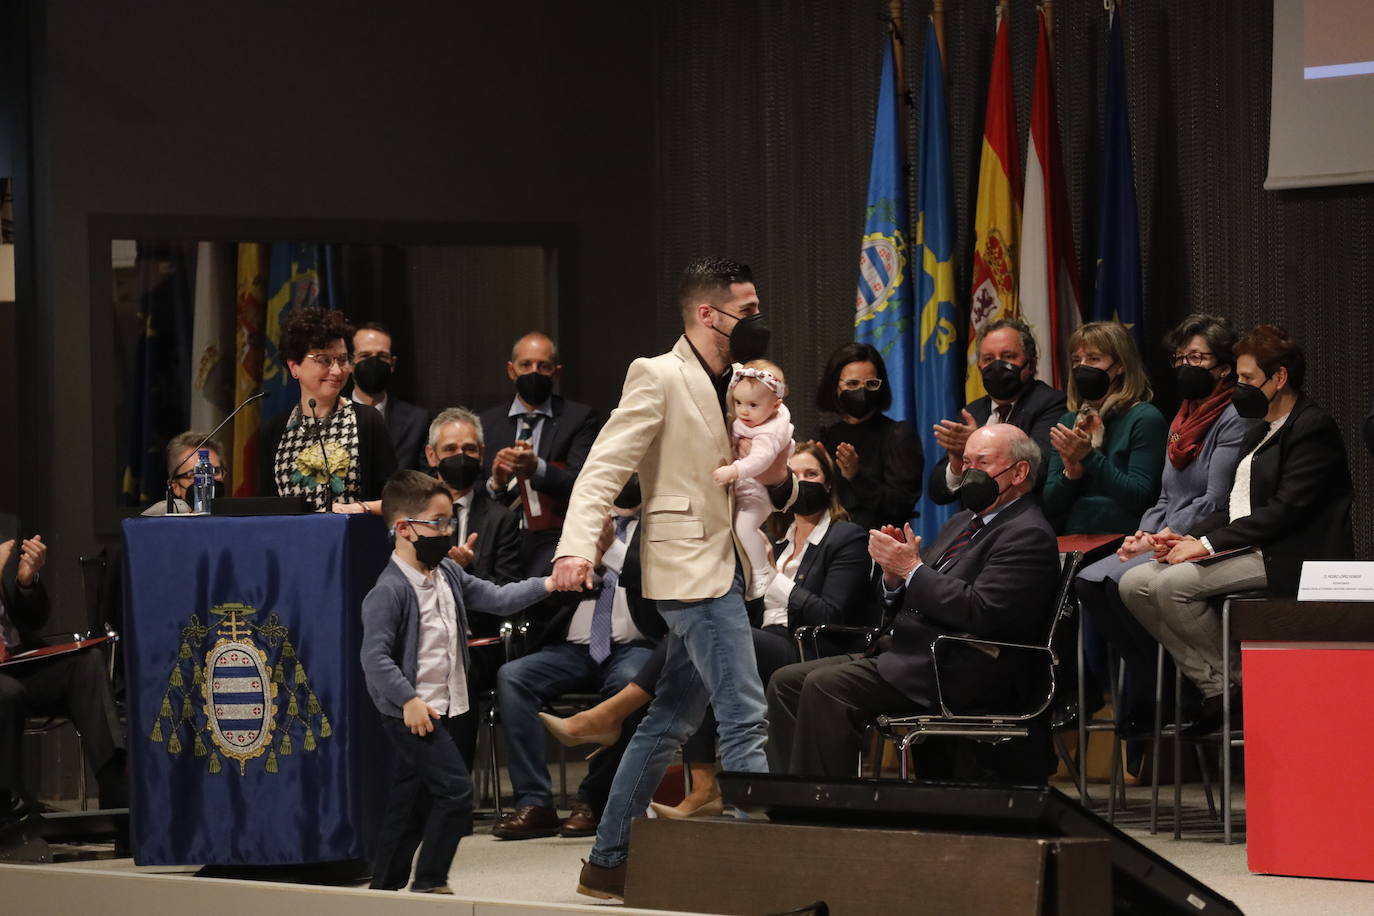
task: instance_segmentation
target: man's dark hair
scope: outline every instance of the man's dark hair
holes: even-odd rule
[[[335,340],[342,340],[351,355],[354,329],[342,311],[315,306],[307,306],[294,309],[288,313],[282,328],[279,349],[282,359],[301,364],[308,352],[331,345]]]
[[[843,367],[856,362],[868,362],[873,364],[877,377],[883,382],[876,394],[875,406],[880,413],[886,411],[892,404],[892,394],[887,372],[881,353],[874,347],[865,343],[850,342],[842,345],[832,353],[822,373],[816,396],[816,404],[823,411],[840,412],[837,389]]]
[[[1272,324],[1264,324],[1256,327],[1245,334],[1235,346],[1233,351],[1237,357],[1244,355],[1252,356],[1266,376],[1270,377],[1281,367],[1286,368],[1288,373],[1288,385],[1297,391],[1301,391],[1305,376],[1305,355],[1297,341],[1283,327]]]
[[[1235,361],[1234,349],[1238,336],[1235,330],[1224,317],[1203,313],[1194,313],[1187,316],[1175,327],[1165,335],[1163,342],[1170,356],[1180,350],[1195,336],[1202,336],[1207,342],[1209,348],[1215,356],[1218,365],[1234,365]]]
[[[413,517],[427,509],[431,500],[438,494],[451,499],[450,492],[442,480],[414,470],[401,470],[392,475],[382,489],[382,515],[388,527],[394,527],[397,519]]]
[[[980,328],[975,338],[975,359],[981,348],[981,344],[987,335],[999,330],[1008,329],[1016,331],[1027,359],[1027,364],[1035,364],[1038,357],[1038,347],[1032,330],[1024,321],[1014,318],[1001,318],[988,323]]]
[[[385,335],[391,337],[392,335],[388,328],[381,323],[376,321],[367,321],[356,326],[354,333],[362,331],[374,331]]]
[[[713,303],[721,301],[728,296],[731,285],[737,283],[754,283],[752,273],[747,265],[728,259],[716,257],[701,257],[689,263],[681,275],[677,290],[679,305],[684,317],[688,316],[691,309],[704,297],[710,299]]]

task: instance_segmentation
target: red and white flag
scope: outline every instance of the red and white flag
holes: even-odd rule
[[[1042,8],[1040,16],[1023,207],[1019,285],[1019,299],[1022,317],[1033,329],[1039,353],[1037,377],[1054,388],[1065,388],[1068,372],[1066,347],[1069,335],[1082,323],[1077,271],[1062,163],[1047,22]]]

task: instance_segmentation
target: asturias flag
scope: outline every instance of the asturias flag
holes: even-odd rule
[[[926,41],[918,156],[917,213],[918,225],[915,255],[920,267],[916,272],[917,302],[920,308],[919,360],[917,370],[917,425],[925,456],[936,456],[941,451],[931,429],[941,420],[958,417],[959,356],[953,263],[953,185],[942,62],[933,22],[928,24]],[[924,491],[920,505],[919,533],[929,545],[957,506],[953,504],[941,506],[932,502]]]
[[[1101,172],[1097,271],[1093,315],[1100,320],[1119,320],[1129,328],[1139,348],[1144,339],[1139,228],[1128,117],[1124,47],[1119,10],[1112,12],[1109,29],[1107,81],[1105,107],[1105,135]]]
[[[915,421],[915,336],[908,250],[909,226],[892,42],[888,42],[884,59],[875,128],[866,219],[862,238],[855,322],[855,341],[872,344],[882,354],[888,373],[892,394],[891,416],[897,420]]]
[[[1016,283],[1021,193],[1018,150],[1007,23],[999,6],[995,44],[987,100],[975,217],[975,244],[970,311],[970,332],[965,390],[967,400],[971,402],[985,394],[979,369],[975,344],[976,334],[986,324],[1001,317],[1017,317]]]
[[[238,247],[237,266],[235,384],[235,407],[239,406],[258,391],[262,384],[265,336],[264,329],[266,312],[265,293],[267,258],[267,246],[256,243],[240,243]],[[261,402],[247,405],[234,419],[233,430],[232,492],[234,496],[257,496],[259,437],[261,422]]]
[[[1066,347],[1069,335],[1082,323],[1076,261],[1074,253],[1059,138],[1047,20],[1041,8],[1028,150],[1020,259],[1020,306],[1022,315],[1033,331],[1039,353],[1037,378],[1060,390],[1066,385],[1068,371]]]

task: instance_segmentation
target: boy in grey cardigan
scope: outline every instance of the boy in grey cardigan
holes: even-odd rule
[[[395,552],[362,604],[363,632],[361,660],[368,691],[382,715],[383,728],[394,748],[395,758],[386,812],[376,847],[372,888],[394,890],[406,886],[418,846],[412,891],[451,895],[446,879],[460,838],[472,832],[472,779],[450,732],[451,724],[470,707],[466,689],[468,609],[503,616],[516,614],[552,592],[552,579],[537,577],[499,587],[469,575],[447,556],[453,541],[454,522],[451,495],[441,481],[407,469],[390,477],[382,492],[382,514],[394,533]]]

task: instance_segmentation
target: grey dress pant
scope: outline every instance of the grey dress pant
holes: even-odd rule
[[[1232,672],[1223,671],[1220,609],[1208,599],[1233,592],[1266,587],[1267,579],[1262,554],[1256,551],[1207,563],[1188,562],[1171,565],[1150,561],[1129,570],[1121,577],[1120,594],[1125,604],[1146,630],[1164,645],[1183,674],[1198,686],[1204,697],[1220,696],[1227,688],[1228,682],[1240,683],[1239,653],[1232,653]]]

